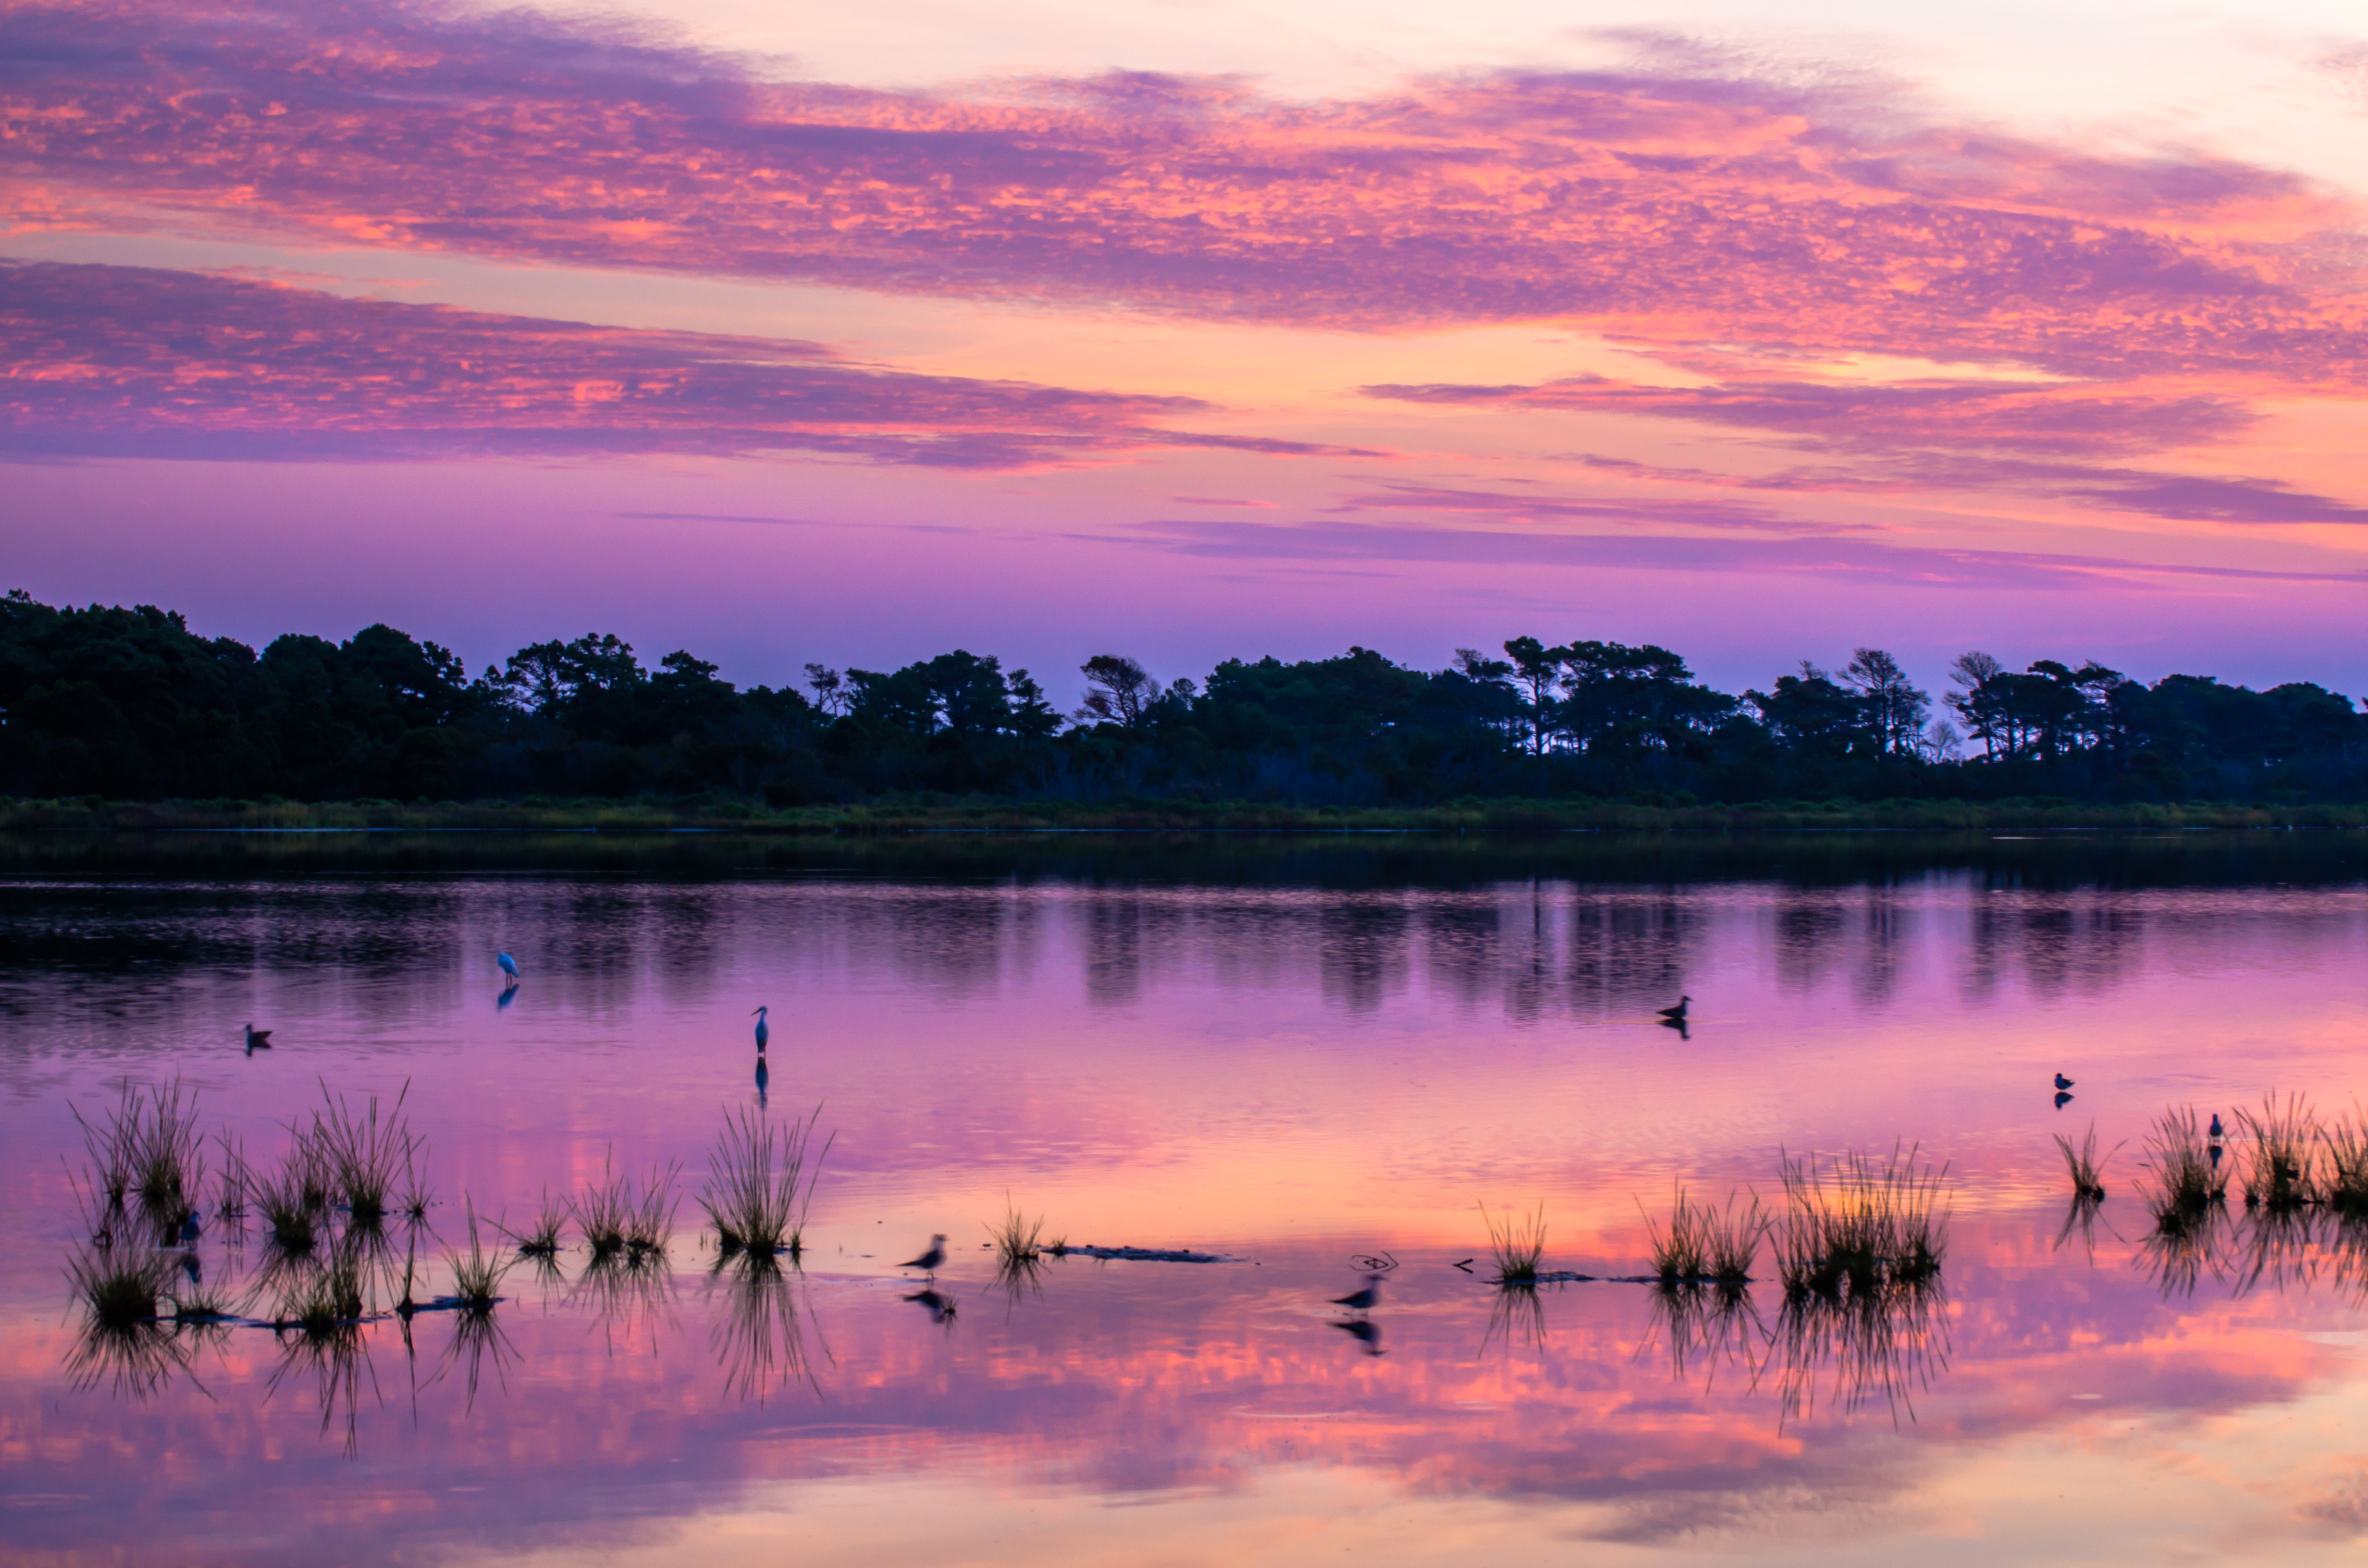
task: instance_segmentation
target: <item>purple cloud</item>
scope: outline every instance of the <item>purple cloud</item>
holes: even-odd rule
[[[887,371],[848,363],[814,343],[648,331],[370,301],[232,278],[144,268],[0,262],[0,450],[18,455],[345,459],[500,453],[558,455],[666,451],[727,455],[791,451],[851,456],[879,462],[964,468],[1010,468],[1088,460],[1150,447],[1221,447],[1271,454],[1340,453],[1344,448],[1163,429],[1148,420],[1208,410],[1197,401]]]

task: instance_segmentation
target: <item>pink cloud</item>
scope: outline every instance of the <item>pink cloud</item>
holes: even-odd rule
[[[1341,450],[1285,441],[1165,429],[1150,420],[1208,411],[1197,400],[1075,391],[1024,383],[893,372],[852,365],[814,343],[613,328],[411,304],[354,300],[281,283],[144,268],[0,262],[0,449],[28,456],[124,455],[222,458],[438,457],[487,452],[557,454],[668,451],[729,455],[790,450],[950,468],[1005,468],[1077,460],[1147,448],[1223,448],[1285,455]]]
[[[2329,266],[2314,235],[2351,221],[2343,206],[2288,174],[2200,156],[2118,159],[1914,120],[1902,104],[1879,118],[1797,89],[1682,62],[1625,72],[1435,77],[1367,98],[1279,103],[1236,82],[1125,74],[950,96],[768,81],[736,58],[660,41],[615,24],[347,0],[98,4],[15,7],[0,84],[0,179],[23,223],[171,222],[507,257],[820,281],[892,291],[1125,303],[1203,316],[1362,327],[1560,317],[1659,342],[1764,341],[2025,363],[2086,374],[2221,372],[2352,388],[2368,362],[2359,276]]]

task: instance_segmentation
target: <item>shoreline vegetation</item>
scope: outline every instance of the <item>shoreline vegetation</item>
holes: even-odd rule
[[[1751,801],[1736,805],[1591,800],[1474,799],[1430,806],[1335,807],[1235,801],[1069,801],[924,796],[776,809],[757,799],[702,796],[678,799],[541,798],[469,801],[220,800],[142,801],[0,798],[0,833],[47,834],[428,832],[725,832],[748,835],[847,835],[1033,832],[1535,834],[1582,832],[2127,832],[2368,828],[2368,803],[2095,803],[2059,799]]]

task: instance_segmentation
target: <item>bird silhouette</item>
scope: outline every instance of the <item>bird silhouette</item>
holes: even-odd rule
[[[245,1043],[246,1051],[251,1053],[256,1049],[271,1049],[270,1038],[272,1031],[256,1029],[250,1022],[245,1026]]]
[[[944,1244],[947,1238],[943,1233],[933,1234],[931,1246],[919,1256],[898,1265],[899,1268],[919,1268],[933,1278],[935,1269],[944,1263],[946,1256]]]
[[[951,1296],[929,1287],[919,1292],[905,1296],[903,1300],[919,1304],[930,1312],[933,1324],[950,1325],[956,1313],[956,1305]]]
[[[517,983],[520,978],[520,973],[518,964],[512,956],[504,950],[496,953],[496,962],[511,983]]]
[[[765,1103],[769,1079],[768,1065],[761,1054],[757,1062],[755,1072],[755,1084],[760,1108]]]
[[[2215,1111],[2213,1116],[2208,1130],[2210,1138],[2214,1141],[2220,1140],[2224,1135],[2223,1126],[2219,1114]]]
[[[1659,1027],[1678,1032],[1681,1040],[1690,1040],[1691,1037],[1688,1020],[1682,1017],[1664,1017],[1657,1020]]]
[[[2058,1090],[2054,1096],[2054,1104],[2058,1110],[2062,1109],[2064,1106],[2070,1102],[2074,1097],[2069,1092]]]
[[[1688,1017],[1691,996],[1681,994],[1680,1002],[1673,1006],[1658,1009],[1657,1017],[1673,1024],[1682,1024]]]
[[[1367,1355],[1377,1357],[1385,1353],[1380,1346],[1381,1332],[1379,1326],[1370,1319],[1361,1317],[1333,1321],[1332,1326],[1349,1334],[1363,1346]]]
[[[768,1006],[761,1006],[753,1011],[757,1020],[754,1030],[754,1036],[757,1048],[761,1055],[767,1049],[769,1038],[769,1028],[767,1017]]]
[[[1362,1289],[1347,1296],[1332,1299],[1332,1303],[1360,1312],[1368,1311],[1377,1303],[1382,1276],[1367,1275],[1367,1282]]]
[[[507,1010],[513,1004],[521,987],[516,981],[507,981],[496,997],[497,1011]]]
[[[2055,1074],[2054,1083],[2055,1088],[2059,1091],[2068,1090],[2074,1086],[2074,1081],[2058,1072]]]

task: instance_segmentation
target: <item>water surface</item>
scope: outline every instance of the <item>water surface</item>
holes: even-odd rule
[[[2162,1561],[2230,1552],[2299,1562],[2354,1553],[2368,1524],[2362,1278],[2334,1229],[2262,1240],[2237,1211],[2191,1278],[2146,1244],[2140,1142],[2166,1106],[2230,1112],[2292,1091],[2341,1112],[2368,1084],[2368,846],[2359,835],[2286,834],[2142,838],[956,839],[820,846],[724,838],[34,841],[6,847],[0,1006],[0,1558],[29,1562],[1486,1562],[1520,1553],[1600,1560]],[[438,1189],[429,1234],[404,1240],[435,1290],[471,1208],[518,1223],[546,1193],[677,1160],[684,1208],[666,1267],[619,1287],[566,1253],[555,1275],[513,1269],[490,1338],[445,1313],[366,1323],[340,1356],[261,1327],[178,1329],[144,1362],[94,1354],[61,1271],[84,1228],[70,1188],[85,1115],[177,1076],[257,1161],[326,1093],[403,1104]],[[1776,1199],[1780,1158],[1907,1144],[1949,1177],[1942,1288],[1873,1346],[1789,1335],[1781,1290],[1710,1319],[1631,1283],[1493,1290],[1480,1210],[1545,1206],[1549,1267],[1634,1275],[1674,1187]],[[833,1142],[802,1271],[755,1285],[720,1262],[693,1199],[727,1108],[757,1106],[750,1009],[772,1006],[765,1117],[818,1116]],[[1200,1249],[1211,1265],[1066,1259],[999,1279],[984,1229],[1013,1205],[1072,1242]],[[2094,1128],[2114,1155],[2098,1222],[2070,1230],[2053,1136]],[[194,1254],[211,1280],[252,1282],[267,1250],[256,1235],[210,1223]],[[952,1238],[934,1301],[897,1265],[938,1232]],[[1370,1313],[1339,1309],[1372,1257],[1395,1258]],[[1683,1038],[1652,1016],[1684,993],[1695,1000]],[[273,1051],[242,1053],[245,1021],[275,1030]],[[505,994],[494,951],[515,953],[525,983]]]

